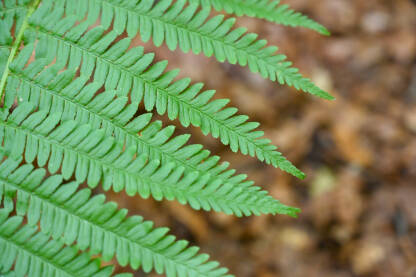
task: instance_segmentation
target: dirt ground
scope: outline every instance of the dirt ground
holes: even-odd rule
[[[230,98],[233,105],[239,107],[241,113],[250,115],[251,119],[260,122],[267,135],[290,160],[307,174],[307,178],[302,181],[249,157],[233,153],[214,138],[203,136],[198,128],[178,128],[177,133],[192,133],[192,142],[203,144],[242,173],[247,173],[249,178],[286,204],[300,207],[303,211],[298,219],[281,216],[267,216],[239,218],[218,213],[198,212],[174,202],[159,202],[117,195],[111,197],[130,210],[156,222],[156,226],[169,226],[175,235],[189,240],[227,267],[237,276],[330,277],[365,276],[386,277],[416,276],[416,1],[408,0],[286,0],[292,7],[309,15],[330,29],[333,36],[325,37],[305,29],[294,29],[244,17],[238,20],[238,24],[246,26],[280,48],[301,72],[338,98],[330,103],[263,79],[246,68],[219,63],[206,57],[167,51],[167,47],[155,48],[147,44],[149,51],[156,50],[158,59],[170,59],[170,68],[181,67],[181,76],[204,82],[209,89],[218,89],[217,98]]]

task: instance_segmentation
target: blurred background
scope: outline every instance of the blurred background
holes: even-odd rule
[[[245,17],[238,20],[238,25],[243,25],[275,45],[306,75],[322,88],[332,93],[337,99],[331,103],[263,79],[246,68],[219,63],[206,57],[169,51],[166,47],[156,48],[147,43],[148,51],[156,51],[158,59],[170,59],[170,69],[181,67],[181,77],[188,76],[205,83],[207,89],[217,89],[216,98],[231,98],[231,104],[238,107],[241,113],[262,124],[261,128],[286,157],[307,174],[307,178],[302,181],[249,157],[234,153],[211,137],[204,137],[198,128],[185,129],[178,126],[177,133],[192,133],[192,143],[203,143],[214,154],[219,155],[240,173],[244,173],[282,202],[303,209],[298,220],[284,216],[266,216],[239,218],[218,213],[198,212],[174,202],[146,200],[113,194],[112,198],[133,212],[155,221],[157,226],[169,226],[176,236],[189,240],[227,267],[237,276],[282,277],[416,276],[416,1],[406,0],[284,0],[293,8],[305,13],[331,30],[333,36],[323,37],[307,29],[283,27],[264,21]],[[135,276],[146,276],[140,272]]]

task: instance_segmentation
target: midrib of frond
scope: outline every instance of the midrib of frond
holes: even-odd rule
[[[69,271],[64,267],[56,263],[49,259],[44,258],[44,257],[35,251],[32,250],[28,247],[23,244],[16,241],[8,238],[6,237],[0,232],[0,239],[2,240],[16,249],[22,251],[26,253],[33,258],[37,259],[37,260],[41,261],[41,263],[50,265],[51,266],[56,270],[62,274],[61,276],[75,277],[80,276],[74,272]]]
[[[0,105],[1,105],[8,76],[10,71],[9,70],[9,66],[12,62],[21,44],[23,37],[24,33],[28,26],[28,21],[30,17],[36,9],[40,2],[40,0],[32,0],[31,4],[28,6],[26,14],[22,24],[20,28],[16,33],[17,33],[16,38],[11,47],[9,56],[7,61],[2,75],[0,81]]]
[[[137,180],[142,180],[149,188],[153,185],[157,185],[161,191],[166,191],[168,189],[175,192],[176,196],[178,191],[189,203],[193,199],[203,200],[207,203],[212,203],[213,201],[222,208],[227,206],[231,208],[233,212],[236,210],[254,210],[272,212],[276,212],[276,210],[285,210],[285,206],[280,206],[278,201],[271,198],[268,202],[260,201],[260,203],[249,203],[242,201],[238,201],[239,197],[235,198],[234,193],[225,195],[216,193],[217,191],[206,193],[205,189],[193,191],[192,190],[179,188],[173,185],[162,183],[152,179],[151,177],[147,176],[138,175],[132,172],[127,171],[125,168],[117,167],[113,163],[108,163],[99,158],[90,155],[82,151],[77,151],[70,147],[53,139],[51,139],[37,132],[15,124],[1,120],[0,121],[0,125],[20,131],[29,136],[33,136],[42,141],[46,141],[51,145],[75,153],[84,157],[89,160],[93,160],[101,164],[101,166],[113,169],[124,174],[132,177]]]
[[[159,86],[154,82],[145,78],[142,74],[138,74],[130,70],[122,65],[100,55],[80,45],[53,33],[40,26],[30,25],[30,28],[36,31],[39,31],[48,36],[64,43],[71,47],[77,48],[88,55],[92,56],[96,59],[106,63],[111,66],[116,68],[133,77],[138,78],[144,83],[152,87],[159,92],[164,93],[167,98],[170,98],[184,106],[188,106],[191,110],[200,114],[205,118],[210,120],[210,125],[214,125],[226,129],[229,134],[245,141],[245,143],[254,147],[256,153],[261,152],[259,156],[263,156],[266,161],[270,161],[275,166],[280,167],[284,170],[290,172],[296,171],[296,177],[303,177],[303,174],[292,165],[279,153],[274,150],[268,150],[264,148],[271,146],[268,144],[261,145],[255,140],[249,138],[250,133],[242,133],[227,124],[228,121],[221,121],[212,116],[212,114],[206,112],[202,109],[198,109],[189,102],[182,99],[176,95],[171,94],[169,90],[163,87]],[[144,143],[148,146],[150,145],[135,134],[127,131],[120,125],[106,118],[104,119],[115,126],[124,133],[126,133],[136,141],[139,143]],[[167,155],[176,162],[194,171],[199,171],[196,167],[190,163],[186,163],[182,160],[159,149],[160,154]],[[73,103],[75,103],[70,99],[66,99]],[[82,106],[76,103],[79,107]],[[56,92],[55,95],[59,95]]]
[[[12,182],[6,178],[0,177],[1,181],[17,190],[23,191],[35,197],[48,205],[52,206],[56,209],[60,210],[70,216],[76,218],[79,222],[83,221],[103,231],[103,233],[111,234],[114,238],[120,239],[130,244],[134,244],[142,249],[146,249],[151,252],[152,252],[154,256],[158,255],[164,259],[166,259],[175,264],[183,266],[187,268],[187,270],[192,270],[196,272],[202,276],[209,276],[204,273],[199,271],[199,268],[187,264],[180,261],[175,260],[175,257],[166,256],[162,254],[155,249],[151,247],[145,245],[146,241],[146,237],[143,238],[142,241],[137,241],[131,240],[124,234],[117,232],[114,230],[110,230],[98,224],[93,221],[74,212],[65,205],[59,205],[52,201],[49,197],[45,197],[30,190],[26,188],[22,187],[17,184]],[[39,257],[44,261],[48,263],[52,264],[52,261],[44,259],[43,257]],[[69,274],[74,274],[68,276],[79,276],[74,273],[70,272]],[[63,272],[66,269],[62,269]],[[54,263],[54,265],[59,266]]]

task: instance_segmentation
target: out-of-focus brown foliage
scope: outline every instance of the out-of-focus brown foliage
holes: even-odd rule
[[[245,68],[218,63],[213,59],[178,52],[171,53],[164,47],[157,49],[158,59],[169,58],[171,68],[182,67],[181,76],[190,76],[196,81],[202,81],[211,89],[217,89],[219,98],[230,98],[233,105],[239,107],[241,112],[262,123],[261,127],[286,156],[308,175],[306,180],[300,181],[252,158],[233,153],[214,139],[203,136],[198,128],[184,129],[178,126],[178,132],[192,132],[194,143],[202,143],[226,160],[241,173],[247,173],[251,179],[287,204],[301,207],[303,211],[298,219],[281,216],[262,216],[241,219],[217,213],[199,212],[173,202],[158,202],[117,195],[112,196],[132,211],[155,221],[158,226],[169,225],[175,235],[197,244],[237,275],[242,277],[303,276],[313,277],[374,276],[416,276],[416,2],[409,0],[286,0],[289,4],[327,26],[334,34],[330,37],[322,37],[309,30],[288,28],[249,18],[240,18],[238,22],[264,37],[281,49],[305,75],[338,98],[330,102],[305,95],[252,74]]]

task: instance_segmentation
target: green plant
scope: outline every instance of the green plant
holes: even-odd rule
[[[284,214],[295,216],[300,210],[280,203],[229,166],[200,145],[188,145],[189,135],[174,136],[174,126],[162,127],[161,121],[151,121],[152,113],[139,114],[140,103],[147,112],[154,111],[171,119],[178,119],[183,126],[198,126],[206,136],[210,134],[236,152],[256,157],[297,177],[304,178],[304,174],[282,156],[258,128],[258,123],[249,121],[246,115],[237,115],[237,109],[228,105],[228,99],[212,99],[215,90],[202,91],[203,84],[193,84],[189,78],[175,80],[179,70],[166,71],[167,61],[153,63],[154,53],[144,53],[143,47],[130,48],[132,39],[139,34],[143,41],[152,40],[157,47],[165,43],[169,49],[213,56],[219,61],[244,66],[266,78],[327,99],[333,98],[300,74],[282,54],[276,54],[277,48],[242,28],[232,28],[236,19],[219,15],[210,17],[211,6],[220,11],[262,18],[285,25],[306,27],[328,35],[323,26],[273,0],[35,0],[3,0],[0,4],[0,89],[2,100],[0,119],[1,160],[0,167],[0,273],[10,276],[107,276],[112,274],[112,266],[101,267],[101,260],[110,261],[114,258],[119,265],[174,276],[227,276],[227,270],[198,252],[197,248],[168,234],[168,228],[154,228],[152,223],[137,216],[127,216],[127,210],[118,208],[114,202],[105,202],[105,195],[93,195],[91,190],[101,184],[103,190],[125,191],[130,197],[138,194],[144,198],[176,200],[193,208],[244,216],[266,214]]]

